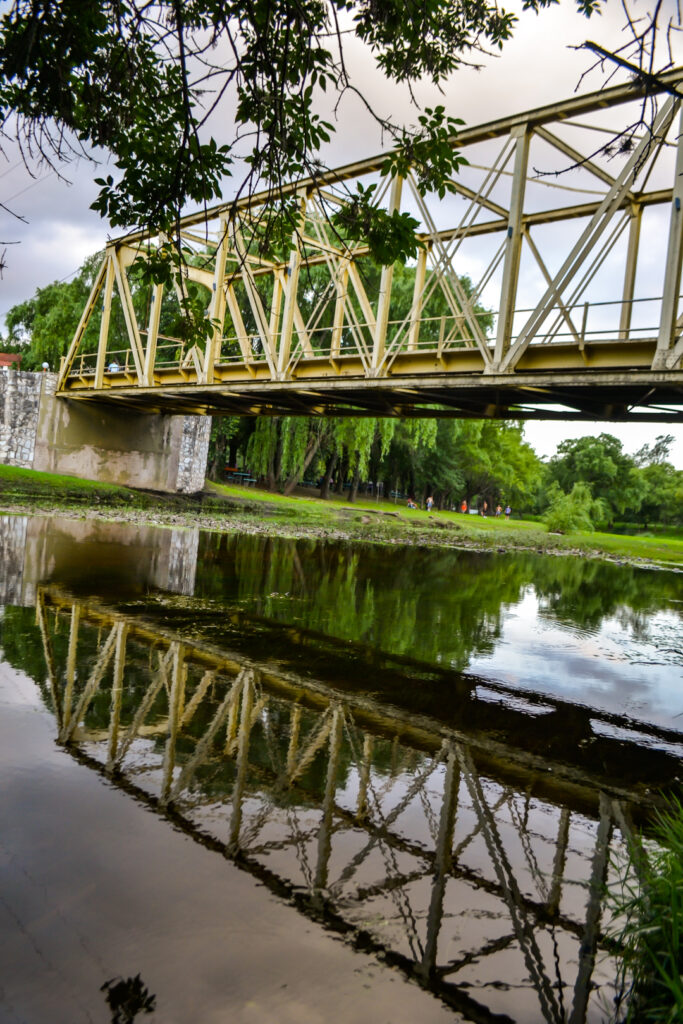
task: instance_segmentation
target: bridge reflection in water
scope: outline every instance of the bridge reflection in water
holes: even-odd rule
[[[48,670],[43,694],[55,711],[60,741],[73,755],[200,842],[233,860],[307,915],[396,964],[471,1021],[580,1021],[605,1019],[613,996],[614,948],[604,938],[603,889],[648,798],[643,790],[582,766],[575,723],[563,737],[561,702],[543,699],[524,707],[469,694],[470,713],[454,724],[380,703],[367,695],[342,690],[263,658],[260,662],[175,633],[145,617],[128,615],[54,587],[40,587],[36,610]],[[628,763],[628,742],[606,736],[604,721],[592,737],[601,750],[590,764]],[[665,750],[648,754],[653,775],[670,779],[680,761]],[[556,737],[540,755],[532,738],[547,719]],[[600,714],[583,709],[586,731]],[[574,749],[574,761],[557,753],[562,746]],[[526,746],[520,716],[529,724]],[[491,711],[476,715],[477,702]]]

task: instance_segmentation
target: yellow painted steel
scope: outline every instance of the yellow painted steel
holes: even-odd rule
[[[528,377],[535,375],[542,396],[535,405],[564,404],[573,417],[625,415],[640,407],[653,419],[683,419],[683,325],[679,312],[683,231],[680,172],[683,161],[683,136],[675,127],[683,86],[683,68],[662,75],[663,100],[651,133],[633,139],[632,150],[615,171],[584,155],[575,140],[582,115],[643,100],[636,86],[621,86],[463,130],[453,142],[481,172],[477,187],[454,181],[452,200],[423,195],[414,177],[377,179],[386,156],[374,157],[291,185],[301,211],[290,249],[279,261],[259,255],[259,220],[267,213],[268,193],[257,194],[183,218],[179,230],[187,262],[168,296],[160,285],[149,291],[145,310],[131,288],[130,267],[170,240],[138,231],[110,243],[60,372],[58,394],[64,398],[124,403],[139,410],[211,413],[406,415],[453,413],[515,416],[537,415],[523,400]],[[421,217],[410,307],[398,305],[395,267],[375,268],[365,243],[346,244],[333,227],[332,215],[348,201],[345,184],[355,179],[380,183],[377,195],[390,213],[405,208]],[[650,207],[669,205],[669,248],[662,253],[664,296],[636,296],[641,220]],[[206,307],[207,335],[200,343],[164,332],[182,310],[191,283]],[[554,274],[537,230],[571,221],[584,218],[586,226]],[[460,275],[468,267],[462,246],[498,235],[497,248],[476,286],[466,288]],[[584,175],[577,188],[571,178],[550,181],[535,172],[534,146],[579,165]],[[520,310],[519,283],[525,257],[540,271],[543,293]],[[615,257],[623,261],[620,273],[610,278],[604,298],[589,297],[587,290]],[[538,196],[555,189],[596,195],[589,201],[547,205]],[[677,150],[676,170],[669,182],[655,179],[671,146]],[[443,224],[457,200],[460,221]],[[628,225],[627,244],[619,241]]]

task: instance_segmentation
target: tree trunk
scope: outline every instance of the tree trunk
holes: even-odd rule
[[[268,490],[275,491],[277,487],[281,457],[281,439],[279,418],[276,418],[275,421],[278,434],[275,449],[266,474],[266,485]]]
[[[334,451],[328,462],[320,491],[320,498],[324,500],[329,499],[330,489],[330,485],[339,457],[339,453]]]
[[[289,479],[284,486],[283,493],[286,496],[290,495],[298,484],[318,450],[322,439],[322,434],[318,434],[313,440],[309,442],[303,462],[299,470],[293,475]]]
[[[360,479],[360,469],[358,466],[354,472],[349,492],[348,498],[349,502],[355,502],[357,496]]]
[[[209,467],[208,473],[209,479],[215,481],[219,479],[219,476],[226,462],[225,455],[227,444],[225,437],[219,434],[216,440],[214,448],[213,458]]]

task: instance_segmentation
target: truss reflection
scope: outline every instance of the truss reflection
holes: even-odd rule
[[[613,973],[612,951],[603,938],[603,889],[642,803],[642,793],[513,746],[477,731],[468,732],[280,668],[185,638],[51,587],[39,590],[37,613],[47,665],[46,697],[53,705],[60,741],[78,758],[201,842],[227,856],[312,917],[382,955],[473,1021],[582,1021],[602,1019]]]

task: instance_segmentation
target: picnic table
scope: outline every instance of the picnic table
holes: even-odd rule
[[[248,486],[256,483],[256,478],[248,471],[230,470],[229,468],[227,471],[229,481]]]

